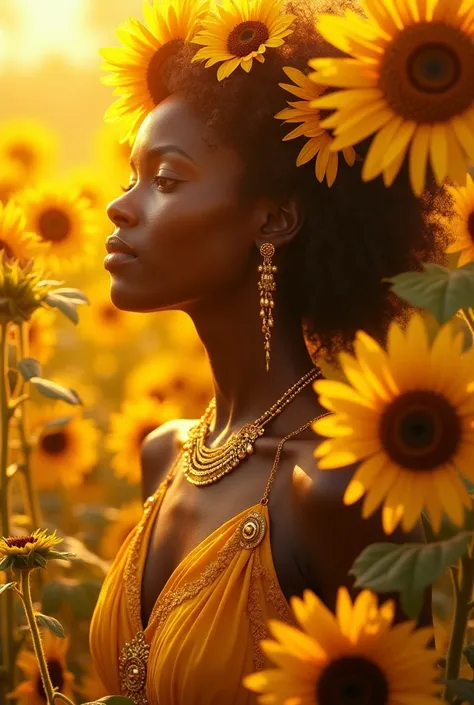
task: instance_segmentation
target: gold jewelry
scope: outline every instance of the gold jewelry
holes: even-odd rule
[[[264,344],[265,352],[266,370],[268,373],[270,367],[271,331],[274,325],[273,312],[274,304],[272,291],[275,291],[276,287],[273,274],[277,272],[278,268],[272,264],[272,258],[275,252],[275,248],[273,244],[269,243],[263,243],[260,248],[260,252],[263,258],[263,264],[259,265],[258,270],[261,274],[260,280],[258,284],[258,288],[260,293],[260,316],[262,320],[262,330],[265,342]]]
[[[237,433],[233,433],[222,446],[215,448],[206,447],[205,442],[209,434],[211,421],[215,410],[215,399],[212,400],[198,424],[189,431],[188,437],[183,449],[183,473],[187,480],[193,484],[201,486],[217,482],[220,478],[234,470],[246,457],[254,452],[254,442],[264,434],[266,425],[284,409],[301,391],[321,374],[319,369],[313,368],[292,386],[285,393],[272,407],[251,424],[245,424]]]

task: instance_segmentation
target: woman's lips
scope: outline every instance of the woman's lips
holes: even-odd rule
[[[135,255],[127,253],[121,252],[113,252],[108,254],[107,254],[104,260],[104,268],[109,271],[111,271],[115,269],[123,266],[138,258]]]

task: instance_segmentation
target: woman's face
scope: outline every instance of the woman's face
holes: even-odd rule
[[[106,266],[111,275],[111,298],[119,309],[142,312],[173,308],[188,310],[191,306],[209,301],[221,301],[226,292],[239,287],[239,283],[249,275],[251,254],[262,225],[262,210],[254,200],[241,196],[244,166],[237,152],[212,137],[209,144],[205,124],[179,96],[170,96],[151,112],[142,125],[135,141],[131,156],[130,190],[109,204],[107,214],[116,227],[115,234],[133,250],[135,257],[108,256]],[[110,239],[107,249],[128,251],[125,245]]]

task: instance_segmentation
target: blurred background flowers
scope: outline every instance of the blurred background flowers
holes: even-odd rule
[[[64,549],[77,553],[79,561],[50,566],[45,585],[39,576],[35,597],[44,613],[58,617],[70,638],[64,643],[48,636],[46,654],[51,675],[81,702],[105,695],[90,663],[88,649],[89,622],[102,580],[121,543],[141,517],[139,451],[141,442],[149,432],[170,418],[201,416],[212,393],[205,353],[190,322],[180,313],[138,315],[117,310],[109,300],[109,274],[103,269],[104,241],[113,230],[104,208],[129,181],[129,147],[118,142],[117,128],[103,123],[103,115],[110,102],[110,88],[101,84],[99,47],[118,45],[114,28],[128,16],[141,14],[141,0],[0,0],[0,80],[3,99],[0,117],[0,203],[4,206],[12,198],[23,208],[27,228],[18,227],[13,211],[3,217],[0,249],[21,258],[35,249],[35,262],[70,287],[79,287],[88,297],[92,305],[80,308],[77,328],[53,311],[36,310],[29,327],[29,354],[43,364],[44,376],[77,391],[85,406],[75,407],[43,398],[32,388],[28,430],[37,442],[30,459],[44,527],[55,528],[65,540]],[[45,698],[38,670],[26,645],[16,661],[21,683],[15,693],[18,704],[42,705]],[[23,506],[20,480],[12,482],[13,533],[22,534],[28,527],[28,507]],[[16,440],[12,438],[11,461],[15,462]],[[11,343],[18,333],[11,329]]]

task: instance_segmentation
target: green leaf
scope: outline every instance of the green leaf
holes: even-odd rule
[[[54,290],[54,295],[58,295],[69,300],[76,305],[85,305],[90,304],[88,297],[82,292],[79,289],[63,287]]]
[[[29,380],[39,392],[44,396],[48,398],[61,400],[73,405],[81,405],[82,401],[77,393],[73,390],[62,386],[50,380],[39,377],[33,377]]]
[[[50,616],[35,612],[35,617],[38,624],[48,629],[55,635],[61,638],[65,638],[65,635],[63,627],[60,622],[56,619]]]
[[[465,531],[448,540],[428,544],[408,543],[410,544],[378,543],[370,545],[359,555],[349,573],[356,577],[355,587],[368,588],[378,593],[399,592],[402,608],[410,618],[416,618],[422,606],[425,588],[440,578],[450,566],[457,562],[461,556],[466,553],[472,534]]]
[[[392,283],[392,290],[398,297],[414,306],[430,310],[441,325],[461,309],[474,306],[474,261],[452,271],[437,264],[425,263],[423,272],[408,272],[383,280]]]
[[[42,373],[42,369],[41,365],[39,361],[33,358],[28,357],[23,359],[18,362],[17,367],[25,381],[29,381],[33,377],[41,377]]]
[[[455,680],[451,680],[445,681],[450,695],[460,698],[464,702],[468,703],[470,705],[474,705],[474,682],[470,680],[466,679],[459,679]]]
[[[50,306],[57,309],[63,313],[66,317],[76,325],[79,323],[79,316],[74,304],[66,297],[61,296],[54,294],[48,294],[45,298],[45,302]]]
[[[16,582],[9,582],[11,583],[1,584],[0,587],[0,595],[7,590],[11,588],[17,584]]]
[[[463,649],[463,653],[467,660],[471,668],[474,669],[474,644],[470,644]]]

